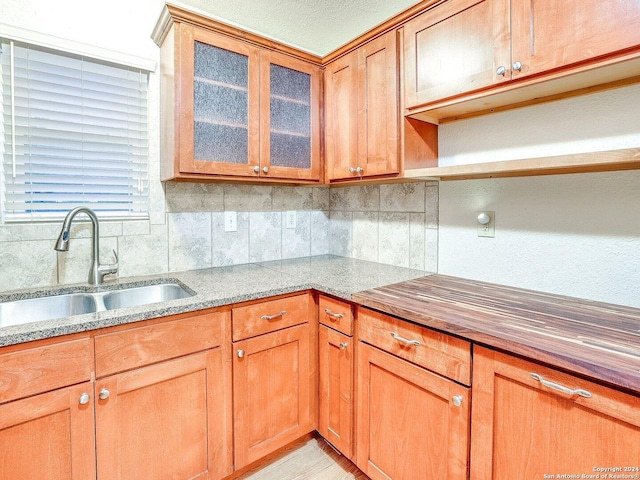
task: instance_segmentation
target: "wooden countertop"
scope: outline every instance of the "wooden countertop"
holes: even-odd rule
[[[385,312],[419,324],[459,336],[480,344],[519,355],[639,393],[640,389],[640,309],[579,299],[440,275],[433,275],[352,294],[352,300],[364,306]]]

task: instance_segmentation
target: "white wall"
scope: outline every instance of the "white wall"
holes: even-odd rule
[[[439,273],[552,292],[584,298],[640,307],[640,171],[617,172],[444,182],[440,183],[439,252]],[[444,125],[440,127],[440,151],[446,163],[468,163],[640,146],[640,85],[628,87]],[[477,237],[477,212],[482,210],[496,211],[495,238]]]

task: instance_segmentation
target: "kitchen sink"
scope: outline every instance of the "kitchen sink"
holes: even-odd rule
[[[125,308],[153,303],[185,298],[193,295],[178,284],[158,284],[117,290],[106,293],[103,297],[104,306],[108,310],[119,308]]]
[[[35,298],[0,303],[0,327],[15,325],[32,322],[88,313],[96,312],[98,309],[97,301],[92,294],[82,293],[73,293]]]
[[[190,297],[194,294],[177,283],[163,283],[150,285],[98,292],[90,292],[59,294],[13,301],[0,302],[0,327],[8,326],[102,311],[143,305]]]

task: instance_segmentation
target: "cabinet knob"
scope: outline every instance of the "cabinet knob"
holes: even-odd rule
[[[363,167],[357,166],[359,167],[351,167],[349,168],[349,172],[352,173],[361,174],[363,171]]]
[[[454,406],[459,407],[462,405],[463,401],[463,396],[459,395],[457,395],[452,397],[452,402]]]
[[[253,167],[253,171],[256,173],[259,173],[260,171],[259,165],[258,167],[257,165]]]
[[[345,350],[348,346],[348,343],[346,342],[341,342],[340,344],[340,348],[341,350]]]
[[[107,389],[106,388],[102,388],[99,393],[99,399],[104,400],[108,399],[110,395],[110,391]]]
[[[238,351],[237,349],[237,354],[238,358],[243,358],[245,355],[245,351],[241,349],[239,349]]]
[[[265,174],[268,173],[269,169],[266,165],[262,170]]]
[[[85,405],[89,403],[90,399],[90,398],[89,394],[85,392],[84,394],[83,392],[79,398],[79,404],[81,405]]]
[[[506,72],[506,70],[505,66],[499,66],[496,70],[496,74],[500,76],[505,76]]]
[[[522,66],[521,62],[517,61],[513,63],[512,68],[515,71],[520,71],[522,70]]]

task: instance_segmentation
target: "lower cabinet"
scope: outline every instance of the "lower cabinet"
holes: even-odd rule
[[[353,402],[353,383],[354,353],[353,338],[323,325],[319,326],[319,403],[318,432],[347,458],[352,458]]]
[[[609,467],[620,468],[615,472],[609,471],[606,475],[630,475],[616,478],[633,478],[639,474],[640,444],[640,397],[624,393],[538,364],[484,348],[474,347],[474,384],[472,416],[471,478],[475,480],[518,478],[559,478],[557,474],[576,475],[569,478],[606,478],[604,474],[595,469]]]
[[[44,479],[59,480],[85,480],[95,478],[94,411],[91,381],[0,405],[0,479],[40,480]]]
[[[98,478],[119,480],[174,479],[219,479],[227,472],[217,470],[222,466],[214,461],[220,447],[219,441],[223,436],[219,419],[223,412],[221,384],[218,380],[223,367],[223,361],[220,347],[105,378],[96,382],[96,426],[98,461]]]
[[[430,478],[467,479],[468,471],[470,397],[468,388],[362,342],[358,345],[357,434],[357,464],[371,479],[420,480]]]
[[[231,438],[231,366],[228,360],[230,337],[230,316],[228,311],[187,315],[150,325],[112,331],[95,337],[96,374],[95,391],[97,474],[99,480],[194,479],[218,480],[232,473]]]
[[[311,308],[314,304],[310,294],[304,294],[233,308],[233,332],[234,337],[233,348],[233,407],[235,468],[239,469],[271,453],[315,429],[317,386],[316,365],[317,357],[311,347],[312,339],[317,338],[317,326],[313,322],[313,331],[310,322]]]
[[[352,304],[329,296],[319,295],[319,347],[318,372],[319,376],[318,431],[330,444],[348,458],[353,459],[354,423],[353,419],[354,401],[354,377],[355,345],[353,340],[354,308]]]

